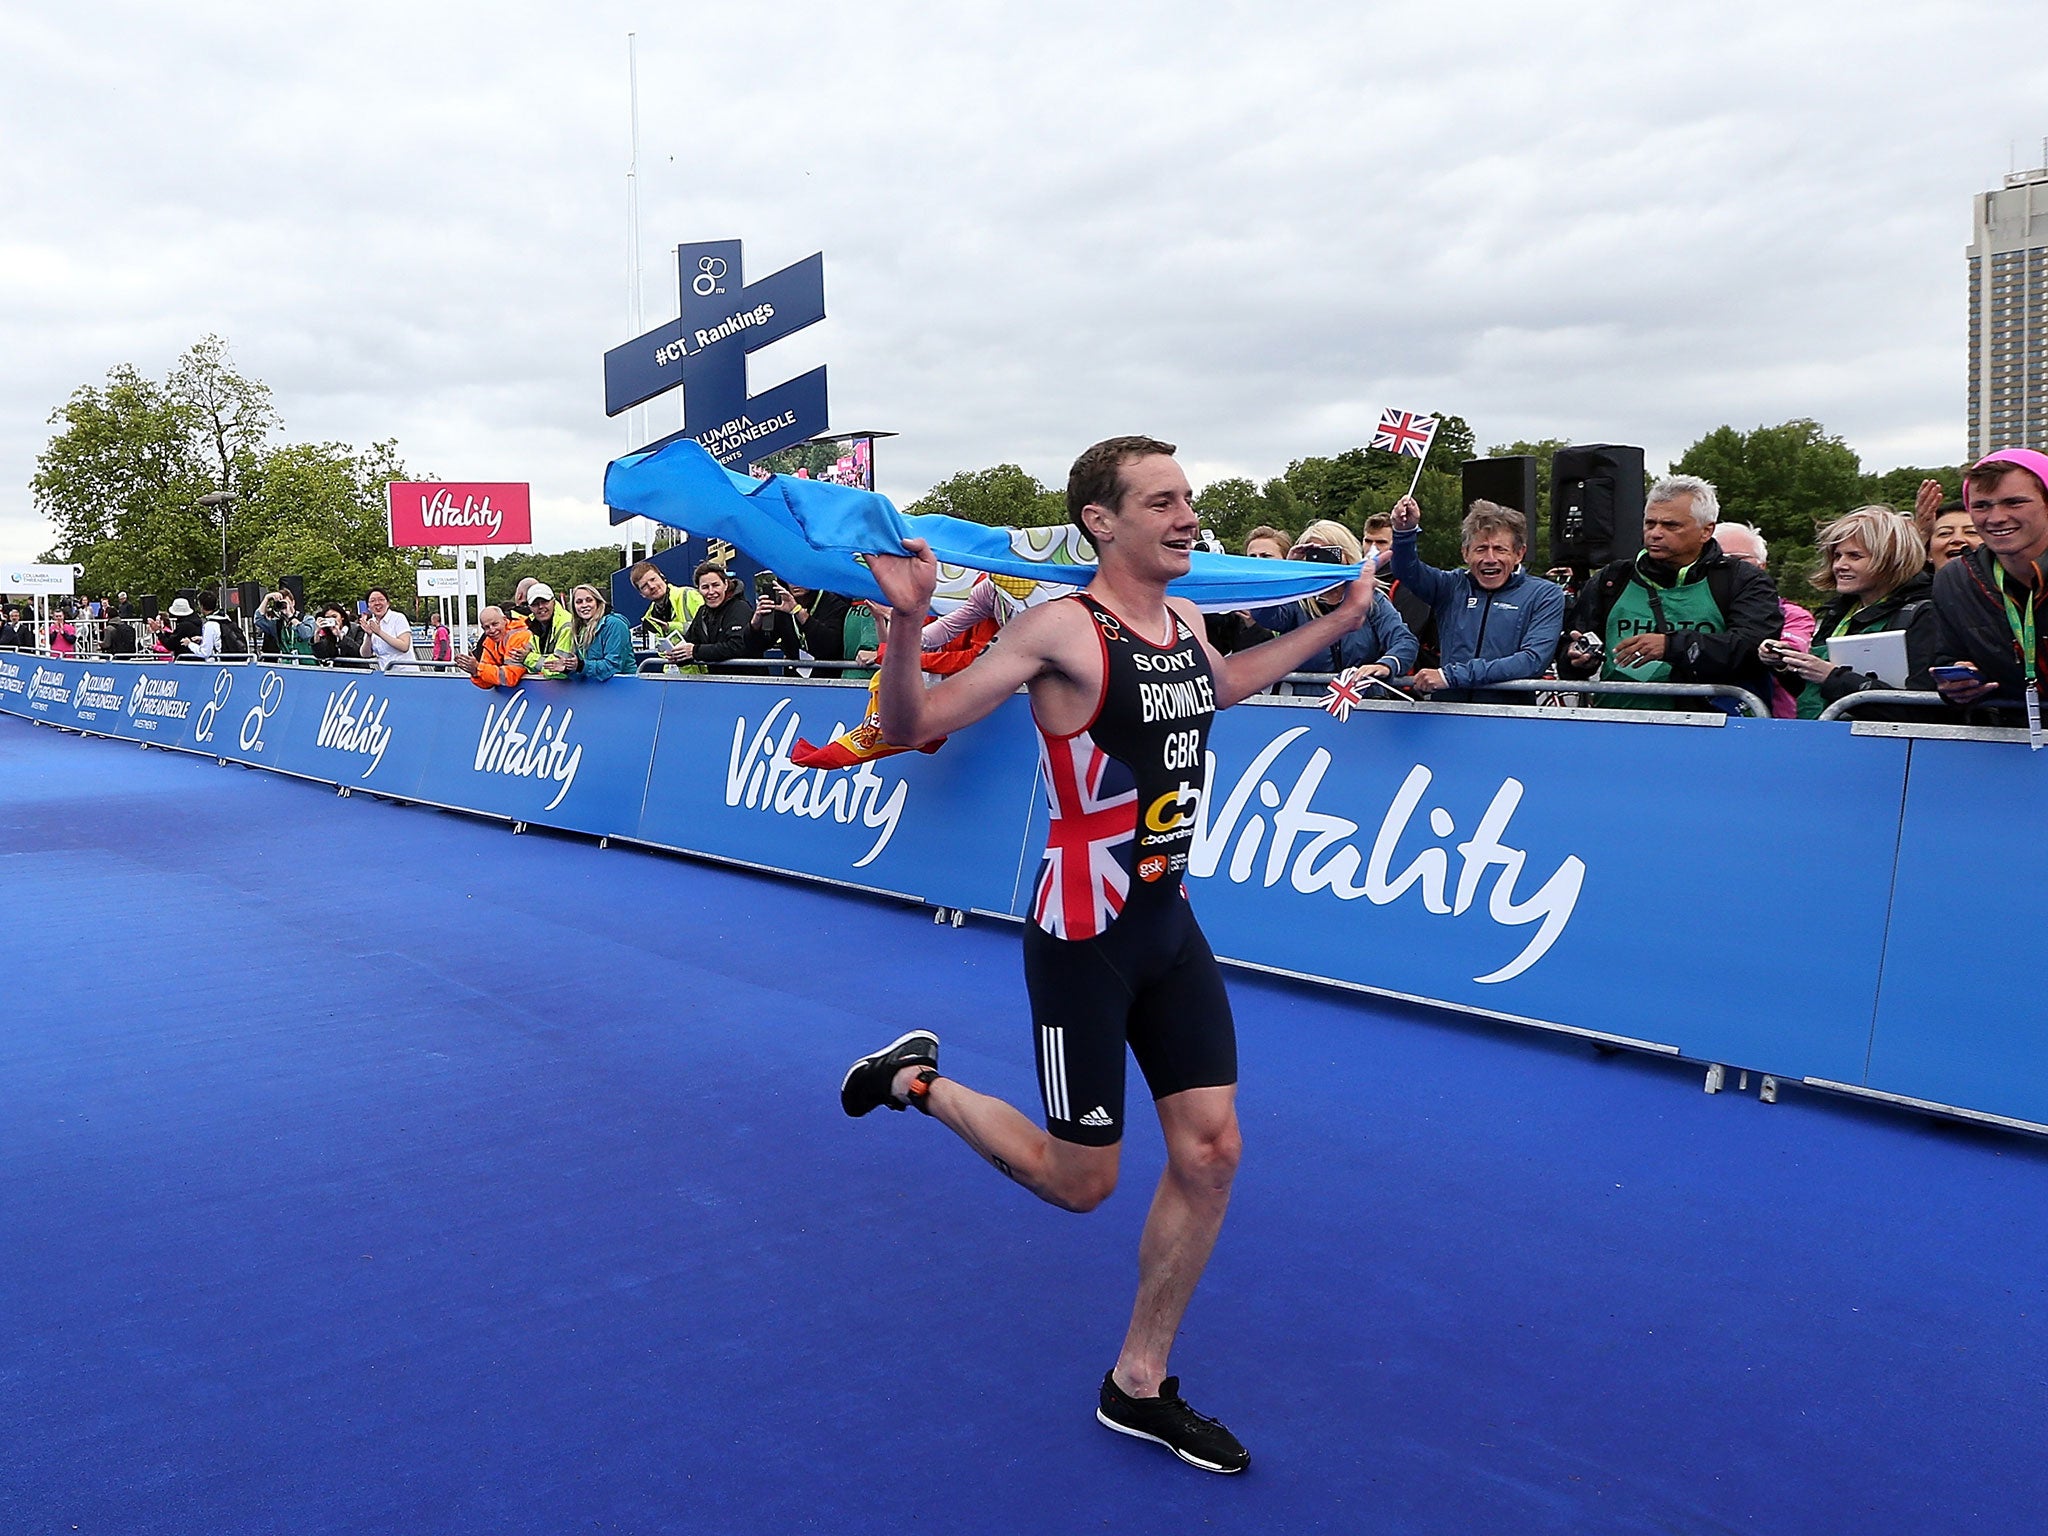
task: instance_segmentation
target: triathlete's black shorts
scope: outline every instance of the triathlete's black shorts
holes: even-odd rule
[[[1238,1079],[1234,1023],[1220,969],[1186,899],[1146,904],[1150,911],[1125,910],[1098,938],[1076,941],[1055,938],[1030,923],[1024,929],[1025,976],[1035,1024],[1035,1049],[1048,1130],[1055,1139],[1105,1147],[1119,1142],[1123,1133],[1126,1043],[1139,1065],[1155,1100],[1192,1088],[1231,1085]]]

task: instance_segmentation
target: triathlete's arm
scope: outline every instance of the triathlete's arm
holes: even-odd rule
[[[891,609],[878,693],[879,715],[884,738],[890,745],[918,747],[987,716],[1015,691],[1046,671],[1052,660],[1045,647],[1055,626],[1045,623],[1046,608],[1028,610],[1004,632],[1003,638],[965,669],[927,691],[920,662],[922,625],[936,584],[938,566],[925,540],[908,540],[905,556],[872,555],[868,563]]]
[[[1377,577],[1371,570],[1350,584],[1342,603],[1335,609],[1296,628],[1247,649],[1223,657],[1208,645],[1199,613],[1183,599],[1168,600],[1183,613],[1207,652],[1216,682],[1217,706],[1224,709],[1272,685],[1364,623],[1376,595]]]

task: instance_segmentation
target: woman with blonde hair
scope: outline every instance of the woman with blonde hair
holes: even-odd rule
[[[1923,604],[1931,594],[1926,547],[1911,519],[1886,505],[1866,505],[1845,514],[1822,528],[1817,537],[1818,563],[1811,580],[1822,589],[1832,587],[1836,595],[1818,615],[1811,652],[1792,651],[1776,641],[1765,641],[1759,650],[1764,662],[1787,675],[1787,686],[1803,681],[1797,707],[1801,718],[1816,718],[1827,706],[1853,693],[1894,687],[1875,675],[1830,661],[1826,642],[1831,639],[1909,629],[1916,604]],[[1908,673],[1921,672],[1925,661],[1908,656]]]
[[[1352,667],[1364,667],[1369,675],[1383,679],[1407,675],[1414,665],[1418,642],[1384,591],[1377,593],[1363,625],[1304,664],[1303,671],[1338,673]],[[1365,551],[1358,536],[1332,519],[1309,523],[1287,554],[1288,559],[1340,566],[1359,564]],[[1289,632],[1336,608],[1342,601],[1349,583],[1341,581],[1326,591],[1255,615],[1274,634]]]
[[[629,631],[622,617],[611,611],[607,598],[594,584],[581,584],[571,590],[569,601],[572,617],[573,654],[553,659],[550,669],[577,675],[585,681],[602,682],[620,674],[631,675],[637,670]]]

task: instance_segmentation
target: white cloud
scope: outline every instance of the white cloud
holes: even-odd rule
[[[0,292],[0,553],[35,554],[48,540],[26,490],[54,406],[122,361],[157,375],[203,333],[228,335],[241,365],[269,382],[292,437],[360,443],[393,436],[416,471],[534,482],[538,537],[550,548],[607,538],[598,486],[627,429],[602,416],[600,354],[625,338],[626,31],[639,30],[647,323],[673,315],[676,241],[742,236],[754,277],[822,248],[831,319],[754,357],[753,388],[829,363],[835,424],[900,430],[879,452],[884,488],[905,500],[950,471],[1014,459],[1053,483],[1081,445],[1117,430],[1165,434],[1205,473],[1275,474],[1292,458],[1360,443],[1381,404],[1460,411],[1484,442],[1552,435],[1642,443],[1659,464],[1708,428],[1816,416],[1877,466],[1956,459],[1963,449],[1963,259],[1969,196],[1992,183],[2014,138],[2032,165],[2048,66],[1985,51],[2036,19],[2012,0],[1871,12],[1840,5],[1453,5],[1421,10],[1310,3],[969,8],[784,6],[644,13],[631,6],[195,4],[176,10],[108,3],[1,18]]]

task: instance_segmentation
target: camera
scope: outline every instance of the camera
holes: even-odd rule
[[[1589,631],[1581,633],[1573,643],[1573,647],[1589,660],[1597,662],[1605,656],[1605,645],[1603,636]]]

